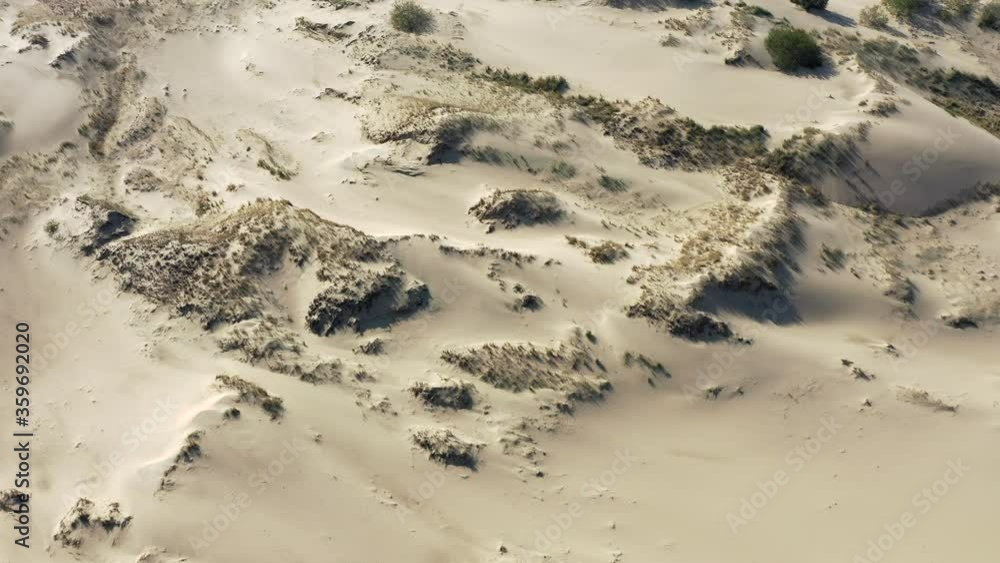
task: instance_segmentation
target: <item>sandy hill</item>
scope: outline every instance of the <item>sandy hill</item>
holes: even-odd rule
[[[992,530],[1000,490],[1000,241],[1000,3],[983,0],[698,1],[360,0],[7,0],[0,7],[0,333],[12,350],[18,322],[31,326],[31,549],[12,543],[21,489],[1,486],[2,562],[228,563],[232,562],[459,563],[994,562],[1000,544]],[[13,426],[16,405],[5,397],[0,418]],[[14,476],[18,460],[5,454],[0,471]],[[12,399],[16,385],[9,374],[2,387]]]

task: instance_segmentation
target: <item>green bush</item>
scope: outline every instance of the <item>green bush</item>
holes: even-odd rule
[[[979,19],[979,28],[988,29],[995,31],[1000,31],[1000,1],[994,0],[986,5],[983,9]]]
[[[822,51],[814,38],[806,31],[786,26],[779,26],[772,29],[765,41],[765,46],[775,65],[783,71],[790,71],[801,67],[808,68],[817,68],[823,64]]]
[[[916,13],[926,5],[926,0],[883,0],[883,4],[890,13],[898,19],[904,20],[912,18]]]
[[[421,33],[429,31],[433,28],[434,20],[432,13],[412,0],[398,0],[393,6],[390,13],[390,23],[394,29],[408,33]]]
[[[793,4],[798,5],[807,11],[821,10],[825,10],[828,4],[828,0],[791,0]]]
[[[757,17],[768,18],[773,17],[773,14],[768,10],[760,6],[756,5],[751,5],[748,9],[750,14]]]
[[[888,27],[889,19],[884,9],[878,5],[871,5],[861,9],[859,16],[859,22],[864,26],[875,29],[883,29]]]

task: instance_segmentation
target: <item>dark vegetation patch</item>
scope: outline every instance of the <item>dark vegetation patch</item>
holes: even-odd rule
[[[236,376],[226,375],[218,375],[215,383],[221,388],[235,391],[237,395],[236,402],[259,407],[271,416],[272,421],[281,418],[285,411],[282,399],[271,395],[260,386]]]
[[[792,3],[797,5],[808,11],[818,11],[825,10],[828,4],[829,0],[791,0]]]
[[[390,24],[395,29],[407,33],[419,34],[431,31],[434,27],[434,16],[430,11],[411,0],[398,0],[391,9],[390,14]]]
[[[628,257],[629,253],[623,245],[613,241],[607,240],[589,248],[588,255],[593,262],[601,264],[611,264]]]
[[[471,409],[474,403],[476,392],[475,386],[467,382],[451,379],[440,379],[436,381],[426,382],[422,381],[414,383],[409,389],[410,393],[417,399],[428,406],[449,409]]]
[[[112,544],[116,543],[122,533],[129,527],[133,520],[132,516],[126,516],[121,512],[119,503],[114,502],[107,504],[102,510],[97,507],[94,502],[86,498],[80,498],[71,508],[58,525],[52,539],[64,548],[77,549],[81,548],[86,541],[94,539],[108,541]]]
[[[986,4],[981,11],[978,23],[979,27],[988,30],[1000,32],[1000,1],[995,0]]]
[[[444,429],[419,429],[412,434],[411,439],[414,445],[427,452],[429,458],[435,462],[447,465],[465,467],[475,470],[478,464],[478,453],[483,448],[482,444],[474,443],[464,440],[450,430]]]
[[[855,169],[862,164],[858,151],[860,143],[866,140],[869,126],[862,124],[843,134],[826,133],[814,128],[808,128],[784,141],[781,146],[770,152],[762,161],[765,169],[771,173],[807,183],[829,175],[840,176]]]
[[[787,72],[802,68],[813,69],[822,66],[823,62],[822,50],[814,37],[804,30],[782,25],[772,29],[765,40],[765,46],[775,65],[780,69]]]
[[[928,5],[927,0],[883,0],[883,4],[888,12],[898,19],[904,21],[909,20],[918,14],[924,8]]]
[[[483,198],[468,211],[482,222],[492,226],[500,225],[507,229],[511,229],[521,226],[528,226],[547,223],[554,223],[560,220],[564,214],[561,204],[556,196],[549,192],[541,190],[498,190]]]
[[[497,388],[515,392],[534,391],[546,389],[562,392],[569,401],[592,401],[601,399],[612,387],[610,382],[597,372],[603,372],[602,364],[579,338],[569,343],[563,343],[556,347],[541,347],[533,344],[493,343],[462,350],[447,350],[442,355],[443,360]]]
[[[560,76],[552,75],[535,78],[524,72],[515,72],[505,69],[495,69],[491,67],[486,67],[483,73],[476,75],[482,78],[499,84],[527,92],[544,94],[561,95],[570,87],[566,79]]]
[[[586,97],[575,97],[567,99],[577,106],[582,115],[601,125],[605,133],[637,154],[644,165],[656,168],[678,168],[686,170],[703,170],[731,164],[744,158],[766,155],[767,131],[761,126],[744,127],[738,126],[704,126],[689,118],[679,116],[672,108],[664,106],[657,100],[647,99],[637,103],[608,101],[602,98]]]
[[[191,465],[204,455],[200,442],[204,435],[204,431],[194,431],[186,436],[185,441],[178,452],[173,462],[164,472],[161,478],[158,491],[169,491],[175,489],[177,484],[172,475],[183,465]]]

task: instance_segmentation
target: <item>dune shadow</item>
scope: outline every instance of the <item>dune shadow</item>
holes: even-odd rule
[[[802,319],[792,298],[780,290],[764,290],[756,293],[747,291],[730,290],[719,287],[712,287],[704,291],[701,298],[697,303],[700,310],[715,315],[726,313],[735,314],[751,319],[757,322],[768,322],[778,325],[788,325],[801,323]]]
[[[785,229],[784,241],[776,243],[774,247],[766,250],[758,258],[760,265],[767,264],[766,270],[760,270],[760,266],[752,267],[741,273],[736,273],[711,283],[704,287],[694,305],[697,309],[710,314],[730,313],[740,315],[758,322],[768,322],[778,325],[798,324],[802,321],[791,292],[796,277],[801,271],[796,258],[806,249],[799,222],[794,220]]]
[[[857,27],[857,22],[852,18],[839,13],[825,10],[815,12],[815,15],[832,24],[844,27]]]
[[[707,0],[598,0],[595,4],[604,5],[615,9],[645,11],[662,11],[668,9],[696,9],[708,6],[712,3]]]

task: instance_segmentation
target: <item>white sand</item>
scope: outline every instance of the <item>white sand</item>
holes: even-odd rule
[[[32,339],[31,549],[14,546],[13,517],[5,513],[0,561],[215,562],[778,562],[991,563],[1000,549],[993,527],[1000,490],[1000,354],[995,343],[1000,311],[1000,216],[996,195],[928,217],[917,216],[1000,176],[1000,140],[978,126],[946,112],[903,83],[889,96],[851,58],[835,57],[825,76],[783,75],[767,62],[762,40],[772,23],[760,17],[747,37],[731,24],[732,5],[630,11],[577,2],[432,0],[438,30],[416,39],[390,31],[386,1],[336,10],[325,2],[205,1],[186,11],[173,2],[114,14],[112,31],[63,10],[74,2],[0,3],[0,110],[15,124],[0,165],[0,340],[12,351],[16,322],[30,322]],[[233,322],[204,327],[197,314],[141,286],[176,274],[167,264],[193,237],[169,229],[212,228],[256,198],[278,198],[385,243],[376,260],[348,262],[333,275],[348,278],[387,262],[429,287],[429,304],[362,334],[346,326],[325,337],[305,325],[314,297],[332,281],[318,278],[322,259],[296,264],[292,252],[327,250],[304,240],[274,263],[209,277],[222,286],[241,279],[247,303],[261,290],[268,322],[298,339],[308,357],[342,360],[340,381],[313,384],[219,348]],[[487,65],[568,79],[569,93],[640,102],[649,96],[704,125],[764,125],[770,150],[807,127],[834,134],[870,121],[869,139],[858,148],[859,172],[814,181],[833,202],[818,207],[780,190],[739,199],[724,165],[694,169],[645,167],[633,149],[544,96],[523,94],[470,76]],[[776,290],[749,296],[706,289],[700,307],[752,342],[692,342],[627,311],[650,292],[656,305],[699,295],[709,274],[722,278],[757,260],[754,251],[795,264]],[[601,377],[614,385],[599,401],[568,402],[559,388],[512,392],[442,359],[442,352],[475,350],[488,343],[554,348],[546,365],[522,357],[494,366],[496,377],[549,368],[559,377]],[[558,222],[491,231],[468,209],[497,189],[543,189],[555,195],[563,212]],[[997,66],[968,44],[998,40],[968,24],[935,34],[917,30],[897,40],[938,50],[937,64],[981,74]],[[102,154],[92,153],[78,129],[111,90],[113,72],[94,62],[110,53],[145,73],[124,87]],[[436,463],[409,438],[419,428],[446,428],[480,449],[476,470]],[[801,27],[891,37],[853,24],[863,3],[833,1],[825,18],[770,0],[761,5]],[[446,115],[484,116],[503,125],[481,126],[456,145],[465,155],[427,165],[435,125]],[[478,391],[471,410],[426,407],[408,392],[409,385],[442,377],[472,382]],[[79,546],[59,541],[60,523],[80,497],[134,518],[124,528],[83,525],[71,531]],[[116,205],[138,220],[131,231],[88,256],[80,248],[95,241],[92,210],[107,214]],[[218,374],[237,375],[284,402],[278,419],[214,381]],[[159,263],[119,264],[122,247],[151,239],[166,248]],[[340,41],[315,39],[294,28],[297,16],[332,25],[354,20]],[[859,182],[883,194],[896,179],[905,183],[881,214],[860,209]],[[13,432],[13,354],[6,354],[0,425]],[[915,179],[903,166],[933,146],[942,129],[956,136]],[[449,43],[481,61],[473,70],[447,70],[435,49]],[[598,264],[587,253],[605,240],[622,244],[628,257]],[[690,36],[666,28],[663,20],[693,16],[707,22]],[[765,66],[733,67],[722,60],[741,44]],[[858,104],[896,98],[900,112],[877,118]],[[560,364],[569,349],[602,363],[589,371]],[[538,312],[511,308],[522,287],[544,303]],[[48,64],[62,49],[81,44],[76,61],[57,70]],[[9,490],[16,468],[7,437],[0,472]],[[802,230],[800,243],[782,246],[774,235],[794,224]],[[32,31],[47,35],[50,46],[18,53]],[[282,245],[266,237],[259,248],[227,247],[226,258]],[[201,432],[190,464],[178,457],[192,432]],[[131,181],[145,169],[160,182],[147,191]],[[354,351],[376,337],[385,343],[381,356]],[[268,158],[291,174],[287,180],[265,170]],[[571,178],[550,172],[558,161],[576,168]],[[601,176],[622,181],[623,191],[600,188]],[[91,31],[122,45],[83,42]],[[658,44],[670,32],[683,38],[678,48]],[[949,327],[958,316],[972,319],[977,328]],[[244,236],[266,235],[247,219]],[[205,282],[189,271],[177,285]],[[221,290],[206,306],[229,304]],[[144,113],[156,98],[166,113]]]

